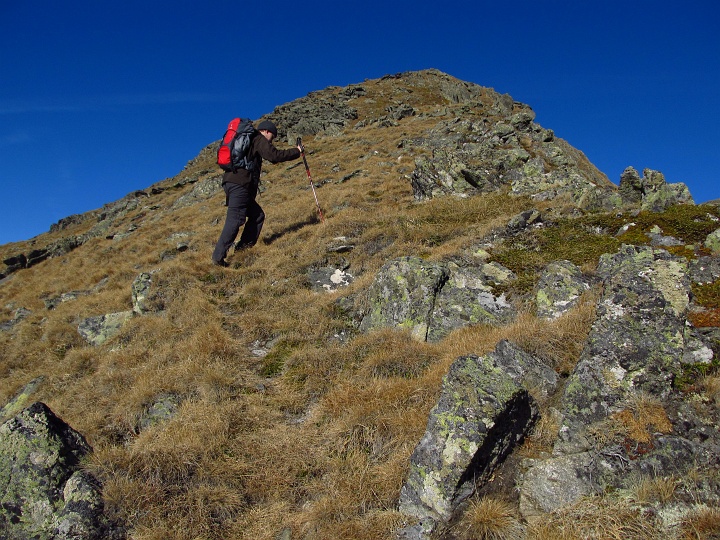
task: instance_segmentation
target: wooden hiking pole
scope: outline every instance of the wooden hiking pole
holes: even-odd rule
[[[324,223],[324,218],[317,196],[314,186],[307,160],[305,154],[304,148],[300,136],[297,139],[297,145],[301,150],[301,154],[310,184],[314,197],[316,204],[317,209],[321,222]]]

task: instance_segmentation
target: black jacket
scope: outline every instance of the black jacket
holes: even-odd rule
[[[297,148],[290,148],[286,150],[280,150],[274,147],[261,133],[257,132],[253,137],[248,154],[248,159],[252,161],[254,165],[252,170],[240,169],[234,173],[231,171],[224,173],[222,183],[235,183],[241,185],[245,185],[249,183],[259,184],[259,182],[263,159],[273,163],[285,162],[299,158],[301,154]]]

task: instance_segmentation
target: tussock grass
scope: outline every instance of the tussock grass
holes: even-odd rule
[[[623,499],[599,498],[586,498],[571,506],[549,514],[528,526],[527,538],[534,540],[573,540],[582,539],[605,540],[655,540],[663,537],[663,531],[657,521]]]
[[[529,436],[525,438],[522,445],[519,450],[520,455],[527,458],[536,458],[544,454],[550,453],[557,438],[561,423],[558,413],[543,407],[539,419],[534,426]]]
[[[525,537],[524,530],[514,505],[504,501],[486,497],[472,501],[464,513],[460,523],[456,526],[461,540],[519,540]]]
[[[639,391],[631,393],[625,401],[624,406],[621,410],[611,414],[608,418],[591,428],[591,434],[599,444],[607,444],[613,441],[626,445],[631,452],[643,452],[646,445],[651,444],[654,433],[671,433],[672,425],[662,404],[657,398],[644,392]]]
[[[631,394],[628,400],[628,408],[619,413],[619,421],[625,424],[627,428],[628,434],[633,440],[640,442],[649,442],[653,432],[668,433],[672,431],[672,426],[662,404],[659,399],[652,395],[642,391],[638,391]]]
[[[210,254],[222,227],[225,210],[222,192],[187,209],[174,207],[177,200],[217,173],[210,154],[199,157],[177,176],[156,184],[165,191],[141,198],[112,221],[109,230],[71,252],[15,274],[0,285],[0,320],[8,322],[21,307],[32,313],[0,337],[0,401],[6,403],[33,378],[45,377],[32,399],[42,400],[89,441],[95,450],[87,467],[103,481],[107,508],[126,522],[132,539],[275,539],[285,529],[295,538],[374,540],[392,538],[405,519],[395,510],[411,452],[420,439],[448,368],[459,355],[490,353],[501,339],[509,339],[565,375],[576,363],[592,323],[597,292],[588,293],[574,310],[554,321],[544,321],[523,310],[515,321],[503,327],[477,325],[459,329],[437,344],[416,343],[406,332],[391,329],[357,335],[352,311],[363,309],[363,294],[382,265],[390,259],[411,254],[435,261],[466,257],[513,216],[536,204],[501,193],[415,202],[409,183],[415,159],[428,151],[405,141],[436,125],[437,117],[418,115],[388,127],[348,128],[341,137],[306,137],[304,141],[326,223],[320,225],[302,164],[266,166],[260,202],[268,215],[261,241],[250,250],[230,254],[228,270],[209,266]],[[568,258],[591,273],[600,252],[613,249],[618,240],[612,236],[623,219],[606,215],[603,222],[568,220],[558,226],[528,231],[491,249],[492,260],[507,265],[520,279],[508,288],[521,308],[538,269],[554,259]],[[593,500],[552,516],[534,529],[535,538],[647,538],[652,530],[632,509],[609,501]],[[76,331],[85,317],[132,309],[131,284],[140,272],[152,272],[151,305],[159,311],[132,318],[117,335],[99,347],[89,346]],[[472,503],[457,534],[473,537],[506,538],[517,525],[517,515],[501,501],[482,499]],[[310,268],[343,267],[356,278],[349,288],[333,294],[313,291],[307,277]],[[385,115],[396,98],[392,81],[369,81],[386,92],[383,100],[353,99],[360,117],[370,123]],[[551,414],[546,414],[526,444],[530,455],[550,448],[558,424]],[[401,96],[421,113],[452,105],[429,89]],[[151,406],[168,395],[179,403],[173,419],[144,425]],[[98,223],[95,218],[40,239],[47,242],[86,232]],[[638,426],[659,425],[660,419],[647,420],[652,408],[627,405]],[[3,257],[32,249],[30,241],[0,247]],[[719,400],[713,373],[702,384],[709,399]],[[71,291],[81,293],[49,310],[44,302]],[[353,245],[353,250],[338,255],[329,248],[335,244]],[[591,524],[608,519],[610,533]],[[588,227],[606,229],[608,234],[590,235]],[[178,238],[187,244],[186,251],[177,251]]]
[[[689,513],[682,521],[678,538],[681,540],[710,540],[720,538],[720,509],[716,508],[706,508]]]
[[[679,483],[678,479],[673,477],[643,477],[632,484],[631,489],[634,500],[640,503],[648,503],[657,502],[665,504],[672,500]]]
[[[720,376],[715,375],[713,376],[708,376],[702,379],[701,385],[706,395],[711,402],[715,404],[715,406],[720,406]]]

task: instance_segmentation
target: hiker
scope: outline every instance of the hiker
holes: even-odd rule
[[[229,171],[224,173],[222,183],[226,196],[227,213],[224,226],[212,256],[213,264],[225,267],[229,266],[225,259],[228,251],[234,242],[240,228],[245,224],[235,251],[254,246],[259,238],[265,217],[262,207],[256,202],[263,158],[273,164],[298,159],[301,155],[301,147],[280,150],[274,147],[272,143],[278,132],[274,123],[265,119],[257,127],[258,132],[253,137],[246,157],[252,164],[251,171],[240,167],[235,172]]]

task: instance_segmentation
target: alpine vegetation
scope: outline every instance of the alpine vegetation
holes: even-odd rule
[[[628,168],[612,182],[577,149],[537,123],[530,105],[432,69],[323,89],[277,107],[253,123],[275,127],[272,140],[304,158],[263,167],[257,197],[267,217],[255,245],[236,244],[219,266],[210,262],[227,213],[215,140],[210,142],[177,174],[90,212],[67,217],[30,241],[0,245],[0,537],[10,538],[273,540],[711,538],[720,536],[720,205],[695,203],[686,186],[651,168]]]

